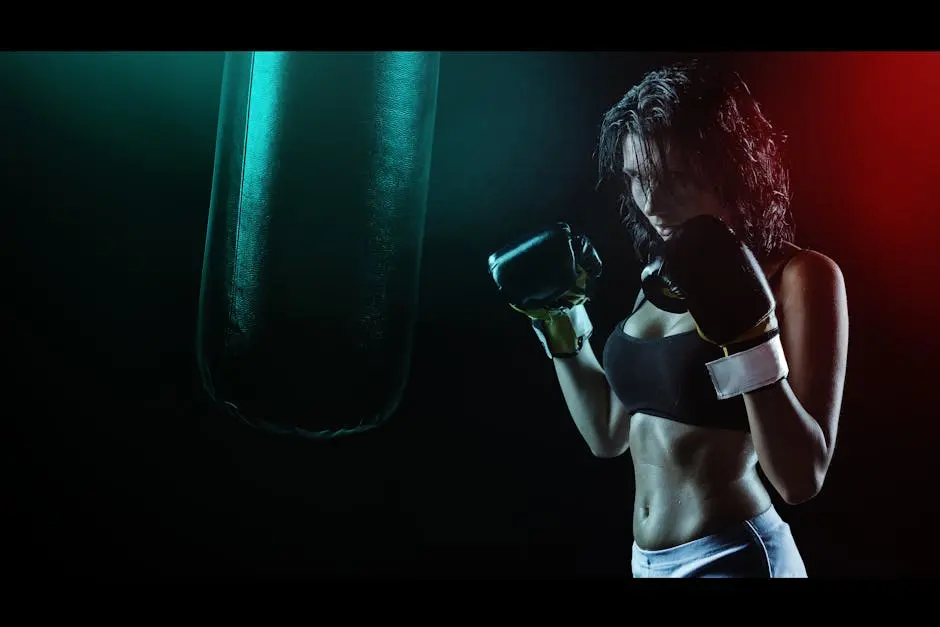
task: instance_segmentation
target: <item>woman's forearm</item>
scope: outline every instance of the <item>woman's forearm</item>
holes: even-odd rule
[[[554,364],[562,392],[574,423],[593,454],[599,457],[612,457],[620,454],[626,449],[626,424],[612,416],[610,388],[603,370],[588,342],[577,356],[565,358],[554,358]]]
[[[786,379],[777,383],[744,396],[753,438],[761,465],[768,478],[787,503],[796,504],[806,501],[816,495],[820,488],[831,456],[830,447],[820,426],[814,418],[808,414],[794,394]]]

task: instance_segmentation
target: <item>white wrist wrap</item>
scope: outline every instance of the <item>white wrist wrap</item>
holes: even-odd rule
[[[718,398],[722,400],[748,393],[782,380],[788,375],[788,369],[779,334],[758,346],[706,363],[707,368]]]
[[[571,308],[562,313],[556,313],[555,316],[566,316],[570,325],[574,342],[574,353],[559,354],[552,351],[545,333],[541,328],[539,324],[534,324],[533,328],[548,357],[551,359],[558,357],[572,356],[580,351],[584,343],[591,335],[593,331],[593,326],[587,312],[586,306],[582,303]]]

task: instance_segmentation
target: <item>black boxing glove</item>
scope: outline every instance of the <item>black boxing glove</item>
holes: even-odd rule
[[[666,273],[664,266],[665,261],[662,255],[661,246],[658,253],[653,255],[652,259],[648,265],[644,267],[641,273],[641,286],[645,296],[655,307],[670,313],[681,314],[688,311],[684,296],[672,282]]]
[[[573,235],[567,223],[558,223],[546,229],[530,234],[490,255],[488,262],[490,275],[510,305],[530,318],[534,329],[549,357],[570,357],[578,353],[594,330],[586,311],[585,304],[590,297],[594,282],[602,273],[602,261],[586,235]]]
[[[684,308],[691,314],[701,337],[722,347],[726,356],[707,365],[719,398],[726,398],[755,390],[785,378],[788,368],[780,342],[775,310],[775,299],[762,269],[753,254],[725,223],[716,217],[704,215],[693,218],[678,226],[660,246],[657,257],[644,271],[644,291],[651,302],[669,311]]]

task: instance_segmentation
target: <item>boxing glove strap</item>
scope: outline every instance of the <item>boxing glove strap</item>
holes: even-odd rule
[[[719,400],[723,400],[754,391],[777,382],[787,377],[788,368],[779,334],[776,334],[770,339],[758,345],[722,358],[707,363],[706,367]]]
[[[582,349],[585,343],[590,337],[593,331],[593,326],[583,303],[566,310],[551,313],[553,319],[550,323],[540,319],[533,319],[533,328],[549,359],[576,356]],[[559,339],[558,334],[566,336]]]
[[[741,341],[737,341],[722,347],[726,356],[728,356],[742,352],[763,344],[771,340],[775,337],[779,335],[779,328],[774,328],[769,331],[766,331],[755,337]]]

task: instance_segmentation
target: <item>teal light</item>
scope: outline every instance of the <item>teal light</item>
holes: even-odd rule
[[[254,305],[261,297],[260,291],[264,282],[257,280],[256,274],[263,267],[270,217],[267,205],[268,194],[278,161],[270,157],[278,150],[276,144],[281,136],[277,127],[280,123],[281,96],[287,52],[256,52],[252,54],[248,99],[248,112],[245,123],[244,160],[237,217],[234,271],[235,275],[233,283],[236,287],[232,304],[232,319],[240,330],[252,329],[256,322],[257,309]]]

